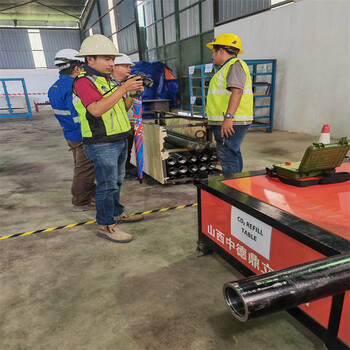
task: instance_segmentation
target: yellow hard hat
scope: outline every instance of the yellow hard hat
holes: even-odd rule
[[[116,48],[113,42],[105,36],[100,34],[96,34],[87,38],[82,42],[79,54],[76,55],[76,57],[82,57],[96,55],[120,56],[121,55]]]
[[[218,45],[234,47],[239,49],[239,54],[243,54],[242,45],[241,39],[237,36],[237,35],[229,33],[225,33],[227,34],[222,34],[217,36],[213,41],[205,45],[210,49],[213,49],[213,45]]]

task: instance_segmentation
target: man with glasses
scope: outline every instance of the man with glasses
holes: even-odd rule
[[[130,76],[131,71],[131,67],[135,65],[131,60],[130,57],[122,53],[121,56],[114,58],[114,65],[112,73],[112,81],[115,85],[120,86],[122,81],[126,79]],[[133,144],[134,135],[130,135],[128,138],[128,155],[125,167],[126,173],[125,178],[129,180],[135,180],[138,178],[130,173],[130,164],[131,152]],[[125,106],[127,113],[133,105],[133,97],[138,93],[142,93],[144,89],[143,88],[137,92],[133,91],[128,93],[124,98]],[[132,114],[128,113],[129,119],[132,129],[134,129],[134,122]]]
[[[57,52],[55,56],[55,65],[59,70],[59,78],[50,88],[48,94],[49,100],[55,115],[63,129],[64,136],[73,154],[74,162],[74,174],[71,188],[72,198],[73,210],[78,212],[91,210],[95,210],[94,198],[95,194],[95,176],[93,163],[87,159],[84,152],[79,116],[73,104],[72,89],[73,80],[83,71],[84,58],[76,57],[78,51],[71,49],[64,49]]]

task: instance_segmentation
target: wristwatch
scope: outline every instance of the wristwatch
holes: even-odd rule
[[[224,116],[224,118],[234,119],[234,116],[232,114],[228,113],[227,112]]]

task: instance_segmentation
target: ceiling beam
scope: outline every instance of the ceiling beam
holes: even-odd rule
[[[30,1],[20,4],[15,5],[4,9],[1,9],[0,12],[6,11],[7,10],[19,7],[25,5],[35,2],[37,1],[35,0],[30,0]]]
[[[73,17],[74,17],[74,18],[79,20],[80,18],[78,17],[65,12],[65,11],[60,10],[54,7],[44,4],[39,1],[35,0],[31,0],[43,6],[51,9],[62,13],[68,16]]]

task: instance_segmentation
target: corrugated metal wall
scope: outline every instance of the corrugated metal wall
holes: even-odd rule
[[[28,33],[26,29],[0,29],[0,69],[4,69],[29,68],[35,68]]]
[[[43,29],[45,30],[40,30],[41,36],[46,62],[48,68],[54,68],[54,57],[56,52],[62,49],[69,48],[74,49],[79,51],[80,47],[80,36],[78,30],[57,30]]]
[[[4,29],[0,29],[0,69],[34,69],[35,67],[27,29]],[[54,54],[61,49],[68,48],[79,50],[80,48],[80,39],[79,30],[64,30],[46,29],[40,31],[47,68],[54,68]]]
[[[218,23],[223,22],[244,16],[252,13],[257,12],[270,7],[271,3],[271,0],[233,0],[229,1],[225,0],[219,0],[219,4]]]

